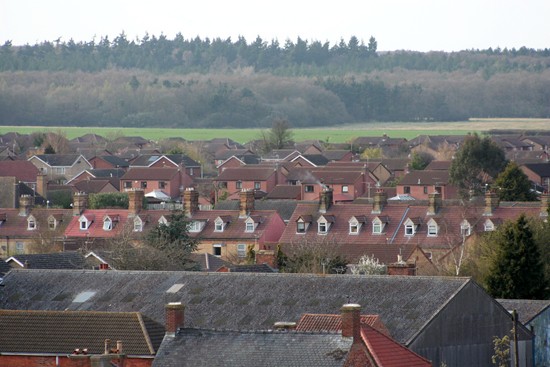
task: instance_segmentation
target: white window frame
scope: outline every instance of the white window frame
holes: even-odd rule
[[[137,215],[134,219],[134,223],[133,231],[136,232],[142,232],[143,228],[143,223],[141,219]]]
[[[113,221],[108,217],[106,217],[103,222],[103,230],[106,231],[111,231],[113,228]]]
[[[80,226],[79,224],[79,229],[82,230],[88,230],[91,223],[86,217],[83,216],[79,218]]]
[[[463,236],[467,237],[471,235],[471,226],[468,221],[464,220],[462,222],[460,226],[460,232]]]
[[[169,222],[168,221],[164,216],[161,216],[158,221],[159,226],[160,224],[164,225],[168,225]]]
[[[318,223],[318,234],[325,235],[328,233],[330,225],[327,221],[321,221],[319,222]]]
[[[296,222],[296,233],[298,234],[302,234],[306,233],[308,227],[306,222],[301,220]],[[302,228],[299,228],[303,226],[303,230],[299,230]]]
[[[223,245],[221,244],[214,244],[212,245],[213,249],[213,255],[217,257],[221,257],[222,255],[222,249]],[[219,255],[216,254],[216,252],[219,252]]]
[[[51,230],[55,230],[57,227],[57,220],[55,218],[51,217],[49,218],[48,219],[48,228]]]
[[[252,233],[255,231],[255,223],[252,221],[248,221],[246,222],[245,223],[245,232]]]
[[[372,223],[372,233],[375,234],[381,234],[383,233],[384,225],[381,220],[377,219],[374,219]]]
[[[495,230],[495,226],[493,222],[489,220],[487,220],[484,224],[484,231],[488,232],[493,231]]]
[[[432,220],[429,222],[428,223],[428,227],[427,236],[432,237],[436,237],[438,234],[438,226],[436,222]]]
[[[247,248],[246,244],[242,243],[238,243],[240,244],[237,244],[237,256],[240,258],[246,258]]]
[[[410,223],[405,224],[405,236],[414,236],[415,232],[415,227],[413,223],[412,222]]]
[[[32,231],[37,229],[37,223],[35,218],[32,215],[27,218],[27,230],[31,230]]]
[[[349,191],[349,186],[347,185],[343,185],[342,188],[342,193],[348,193]]]
[[[215,224],[214,232],[222,232],[224,231],[225,223],[219,218],[215,221],[214,225]]]

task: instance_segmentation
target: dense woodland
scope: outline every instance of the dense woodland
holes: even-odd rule
[[[229,39],[186,39],[181,34],[172,39],[146,35],[142,39],[130,40],[122,33],[111,41],[106,37],[88,42],[45,41],[36,45],[15,46],[8,42],[0,47],[0,125],[18,125],[164,127],[268,127],[275,118],[285,118],[294,127],[324,126],[367,121],[444,121],[463,120],[471,117],[550,118],[550,49],[497,49],[423,53],[411,51],[378,52],[378,41],[373,36],[365,43],[354,37],[334,45],[325,42],[304,40],[264,41],[259,37],[250,43],[240,36],[236,41]]]

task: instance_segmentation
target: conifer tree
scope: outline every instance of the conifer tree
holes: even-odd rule
[[[496,254],[492,262],[491,269],[486,279],[487,290],[494,298],[523,299],[545,299],[548,290],[539,250],[533,237],[533,233],[525,216],[523,214],[514,222],[510,222],[505,224],[495,242]]]

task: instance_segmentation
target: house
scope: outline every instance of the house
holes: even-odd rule
[[[37,167],[39,171],[47,176],[48,181],[56,181],[63,183],[68,181],[83,171],[93,168],[83,155],[79,154],[43,154],[39,155],[34,155],[27,160]]]
[[[182,154],[167,154],[163,155],[157,154],[143,154],[133,158],[130,162],[130,168],[181,168],[185,173],[191,177],[202,177],[202,165],[186,155]]]
[[[89,159],[90,164],[92,165],[93,169],[121,169],[126,170],[129,166],[129,162],[117,156],[113,155],[98,155],[100,156],[95,156]]]
[[[271,167],[245,166],[243,167],[227,168],[221,172],[217,178],[213,180],[214,184],[218,189],[216,198],[217,200],[223,196],[231,196],[237,194],[244,189],[249,189],[269,193],[278,184],[277,179],[277,170]]]
[[[180,303],[169,303],[166,307],[167,332],[153,365],[165,367],[186,365],[193,366],[233,366],[237,367],[256,366],[289,366],[293,365],[306,366],[369,366],[378,367],[400,365],[414,367],[429,367],[431,363],[369,326],[361,323],[360,306],[355,304],[345,304],[341,309],[342,314],[340,329],[333,332],[325,330],[292,330],[292,323],[275,323],[275,330],[229,331],[185,328],[184,306]],[[217,353],[210,353],[215,348],[222,349]]]
[[[543,188],[544,190],[548,192],[550,188],[550,163],[546,162],[547,163],[535,163],[525,164],[519,167],[527,176],[533,184]]]
[[[30,162],[22,160],[5,160],[0,162],[0,185],[2,189],[0,193],[0,208],[17,208],[20,195],[24,194],[33,196],[36,203],[44,198],[46,184],[43,176],[39,175],[39,170]]]
[[[257,210],[254,206],[254,191],[244,189],[239,192],[239,210],[220,210],[216,209],[201,211],[198,207],[198,192],[190,188],[184,191],[184,208],[191,224],[189,231],[190,236],[201,239],[196,253],[208,253],[234,263],[242,262],[247,256],[249,251],[274,250],[285,227],[285,223],[279,214],[274,210]]]
[[[430,193],[435,191],[441,194],[441,198],[444,200],[458,198],[458,188],[449,182],[449,170],[418,170],[416,171],[411,171],[402,178],[397,185],[397,195],[409,195],[418,200],[427,200]]]
[[[135,167],[128,170],[120,179],[120,191],[132,189],[141,189],[147,194],[155,190],[160,190],[173,199],[176,200],[180,197],[183,189],[193,184],[193,179],[179,168],[160,168],[142,167],[144,168]]]
[[[112,361],[119,365],[123,360],[124,366],[135,367],[147,367],[151,365],[162,340],[164,330],[163,326],[138,312],[59,311],[7,310],[0,310],[0,322],[3,331],[0,336],[0,365],[14,367],[39,366],[63,366],[74,367],[111,365]],[[89,292],[83,291],[73,300],[78,303],[83,303],[92,296]],[[99,364],[99,360],[105,360],[104,364]]]
[[[451,159],[462,144],[466,136],[462,135],[421,135],[408,141],[411,153],[427,153],[437,160],[447,160]]]
[[[304,313],[321,314],[334,314],[347,299],[361,305],[362,313],[378,315],[394,340],[432,362],[433,366],[489,366],[494,353],[493,337],[507,335],[512,328],[512,316],[470,278],[452,277],[371,276],[259,273],[150,272],[115,271],[14,269],[4,277],[0,309],[14,310],[138,312],[161,325],[165,325],[166,304],[180,302],[186,305],[184,329],[253,330],[272,330],[275,322],[299,320]],[[532,366],[532,334],[521,323],[518,327],[518,337],[520,366]],[[231,340],[238,337],[237,333],[223,340]],[[224,349],[217,347],[216,352],[222,353]]]
[[[391,138],[385,134],[380,137],[358,137],[353,140],[351,144],[352,151],[357,152],[362,152],[366,149],[380,149],[384,156],[394,156],[400,151],[407,147],[407,140],[403,138]]]
[[[504,308],[510,312],[516,311],[520,322],[533,332],[534,336],[534,366],[546,366],[550,365],[550,350],[548,347],[548,342],[550,339],[550,300],[496,299]]]
[[[68,252],[62,252],[38,254],[18,254],[10,256],[10,257],[4,261],[9,264],[13,268],[53,269],[80,269],[91,268],[87,266],[85,255],[79,252],[66,251]]]
[[[110,180],[104,179],[96,179],[94,180],[86,180],[78,182],[74,184],[75,189],[79,192],[84,192],[89,194],[104,193],[108,193],[119,192],[118,188],[113,185]]]
[[[535,136],[524,136],[520,137],[520,140],[532,146],[534,151],[549,151],[550,149],[550,136],[546,135],[539,135]]]
[[[4,208],[0,209],[0,257],[6,258],[18,254],[25,254],[30,252],[32,247],[40,247],[44,246],[53,249],[62,249],[62,236],[65,226],[69,223],[71,216],[71,210],[61,209],[42,208],[34,207],[33,198],[31,195],[22,195],[19,199],[19,209]]]

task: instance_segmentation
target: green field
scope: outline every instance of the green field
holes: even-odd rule
[[[313,139],[338,143],[347,142],[356,137],[363,136],[379,136],[386,134],[390,137],[411,139],[419,135],[459,135],[474,132],[482,133],[494,129],[537,130],[550,130],[550,119],[473,119],[465,122],[435,122],[417,123],[413,122],[369,123],[346,125],[339,127],[292,129],[294,141],[301,141]],[[268,129],[204,129],[130,128],[78,127],[49,127],[27,126],[0,126],[0,134],[11,132],[17,132],[23,134],[48,131],[61,132],[70,139],[90,133],[94,133],[109,138],[121,136],[139,136],[156,141],[171,137],[182,137],[187,140],[209,140],[213,138],[229,138],[238,142],[243,143],[260,138],[262,132]]]

